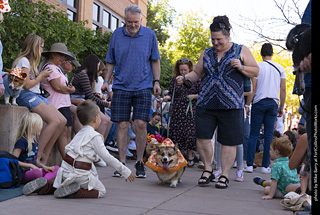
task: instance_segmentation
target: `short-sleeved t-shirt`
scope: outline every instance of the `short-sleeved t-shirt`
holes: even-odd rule
[[[254,77],[257,79],[257,84],[255,93],[253,101],[253,105],[254,104],[265,98],[272,98],[277,104],[279,103],[279,99],[280,85],[281,79],[286,79],[286,74],[284,68],[279,64],[275,62],[268,60],[268,62],[262,62],[258,63],[259,69],[259,73],[258,77]],[[276,69],[277,67],[280,72],[280,74]]]
[[[271,173],[271,179],[273,179],[277,181],[277,187],[284,195],[286,194],[285,189],[289,184],[298,184],[299,182],[299,178],[298,178],[296,169],[292,170],[290,170],[289,165],[289,158],[287,157],[281,157],[277,159],[276,158],[274,165],[272,166]]]
[[[27,140],[23,137],[21,137],[15,144],[14,149],[18,148],[22,149],[22,150],[18,159],[18,160],[22,162],[31,163],[35,165],[36,165],[37,156],[38,148],[38,144],[36,141],[32,143],[32,149],[30,153],[30,155],[28,155],[28,144]]]
[[[147,133],[151,134],[150,135],[154,134],[152,135],[157,135],[159,132],[159,128],[157,126],[153,126],[149,123],[147,123]]]
[[[30,80],[32,80],[36,78],[33,74],[31,70],[30,62],[29,62],[28,58],[24,57],[22,57],[18,62],[16,66],[17,67],[23,69],[21,68],[25,68],[29,69],[30,72],[29,73]],[[40,83],[38,83],[33,87],[28,90],[32,92],[34,93],[39,94],[40,94]]]
[[[66,86],[68,82],[67,78],[66,77],[62,72],[58,66],[52,64],[48,64],[44,69],[51,69],[52,71],[51,75],[47,78],[42,81],[41,83],[44,88],[50,93],[50,96],[47,98],[50,103],[57,109],[64,107],[70,107],[71,105],[70,95],[66,94],[60,93],[54,90],[50,82],[51,80],[55,79],[59,79],[61,85]]]
[[[125,25],[117,29],[113,33],[109,45],[105,61],[111,64],[115,64],[115,69],[113,85],[113,89],[118,89],[128,91],[137,91],[145,89],[152,88],[153,75],[152,70],[151,62],[160,59],[156,36],[153,30],[150,29],[141,25],[138,33],[132,37],[125,29]]]

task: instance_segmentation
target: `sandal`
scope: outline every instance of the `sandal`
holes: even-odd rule
[[[218,181],[215,185],[215,187],[219,189],[224,189],[228,187],[229,181],[229,180],[226,176],[222,175],[218,178],[220,179]],[[224,181],[220,180],[222,179],[226,179]],[[219,185],[218,183],[222,184],[224,185]]]
[[[187,159],[187,163],[188,161],[187,166],[189,167],[193,167],[195,164],[195,159],[194,158],[192,159]],[[190,165],[190,163],[191,163],[191,164]]]
[[[209,183],[213,181],[214,178],[215,180],[215,177],[213,173],[213,171],[204,170],[198,182],[198,185],[201,186],[205,186],[209,184]],[[209,173],[212,174],[208,177],[203,176],[204,173]],[[204,181],[199,181],[201,180],[206,180]]]

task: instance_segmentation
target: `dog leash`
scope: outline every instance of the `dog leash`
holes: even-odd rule
[[[193,118],[193,110],[192,101],[190,96],[188,96],[189,103],[188,104],[186,111],[186,116],[188,116],[188,115],[189,109]]]

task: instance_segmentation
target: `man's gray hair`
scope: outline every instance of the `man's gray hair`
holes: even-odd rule
[[[125,19],[127,16],[128,11],[129,11],[133,14],[135,14],[139,13],[142,18],[142,13],[141,8],[137,5],[135,4],[132,4],[128,5],[125,9]]]

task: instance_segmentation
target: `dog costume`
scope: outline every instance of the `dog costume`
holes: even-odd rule
[[[11,7],[9,5],[8,0],[0,0],[0,12],[5,13],[6,12],[10,12],[11,11]]]
[[[8,73],[6,72],[2,72],[3,83],[5,87],[4,95],[5,97],[9,97],[11,96],[15,98],[19,97],[20,92],[20,88],[19,90],[13,89],[9,87],[8,78]],[[10,72],[10,74],[15,76],[21,79],[26,79],[21,75],[22,71],[21,69],[16,67],[14,70]]]
[[[155,158],[157,154],[157,150],[154,150],[148,160],[146,164],[146,165],[154,171],[157,172],[164,173],[168,172],[169,173],[177,171],[183,168],[187,165],[187,162],[183,156],[179,149],[178,148],[177,152],[179,156],[179,159],[176,165],[172,167],[171,167],[166,171],[162,169],[162,168],[157,162]],[[171,147],[173,148],[175,146],[171,139],[167,138],[161,143],[162,144],[158,147]]]

